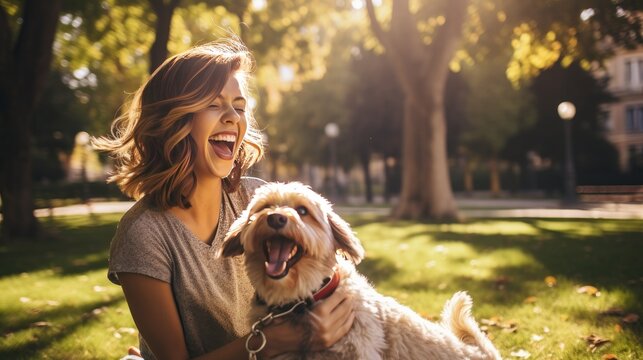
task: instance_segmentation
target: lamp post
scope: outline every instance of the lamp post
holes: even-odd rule
[[[332,171],[331,184],[331,199],[336,200],[337,198],[337,169],[336,146],[336,139],[339,134],[339,126],[335,123],[331,122],[326,125],[324,130],[326,135],[330,140],[330,158]]]
[[[558,113],[564,124],[565,148],[565,159],[564,182],[564,202],[570,204],[576,202],[576,196],[575,189],[576,185],[574,165],[572,150],[571,120],[575,117],[576,109],[573,103],[566,101],[559,104],[557,109]]]
[[[76,134],[75,139],[76,144],[80,146],[81,154],[81,170],[82,194],[82,202],[87,204],[88,200],[88,193],[87,170],[86,166],[87,160],[87,155],[88,145],[90,140],[90,136],[86,131],[82,131]]]

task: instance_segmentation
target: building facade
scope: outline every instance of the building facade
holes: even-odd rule
[[[619,167],[624,172],[629,172],[636,166],[635,162],[640,160],[643,156],[643,46],[635,50],[618,50],[613,57],[606,61],[606,69],[610,79],[608,88],[617,100],[606,106],[607,120],[605,126],[607,139],[617,148],[619,155]]]

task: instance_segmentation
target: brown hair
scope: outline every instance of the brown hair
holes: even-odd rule
[[[247,95],[249,75],[253,66],[252,56],[244,45],[236,40],[228,39],[198,46],[167,59],[135,93],[125,112],[112,123],[111,138],[101,137],[93,140],[94,147],[109,153],[115,161],[116,171],[107,182],[116,182],[124,194],[136,199],[146,196],[156,208],[165,209],[175,206],[186,208],[191,207],[187,199],[195,189],[196,181],[194,170],[196,154],[196,144],[189,135],[194,113],[207,107],[222,90],[230,76],[235,75],[238,79],[243,93]],[[238,188],[241,176],[263,156],[262,135],[251,112],[246,111],[248,127],[230,174],[223,181],[224,191],[233,192]]]

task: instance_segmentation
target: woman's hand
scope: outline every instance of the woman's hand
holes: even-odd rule
[[[300,350],[303,342],[309,342],[311,347],[310,350],[315,351],[323,350],[332,346],[350,330],[355,316],[352,301],[346,294],[340,292],[336,292],[327,298],[316,303],[315,304],[310,315],[312,331],[311,338],[309,339],[304,338],[305,331],[300,326],[294,325],[288,321],[277,322],[273,325],[267,327],[264,331],[267,338],[267,344],[265,350],[261,352],[267,358],[286,352],[294,352]]]

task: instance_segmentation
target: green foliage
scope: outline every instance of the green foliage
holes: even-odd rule
[[[350,69],[353,75],[353,80],[349,83],[348,95],[345,104],[350,114],[350,124],[349,128],[352,151],[363,157],[367,157],[371,154],[378,154],[384,157],[393,157],[399,160],[401,146],[403,115],[403,95],[394,77],[390,72],[390,66],[384,56],[364,49],[360,50],[356,46]]]
[[[504,76],[507,62],[506,58],[501,56],[488,57],[488,58],[471,68],[466,68],[464,76],[471,90],[465,104],[468,123],[462,136],[462,144],[470,155],[486,157],[496,157],[505,146],[508,139],[519,131],[535,123],[536,113],[531,95],[527,89],[518,89],[512,86],[508,79]]]
[[[570,101],[575,104],[577,111],[572,123],[573,150],[579,183],[592,183],[617,171],[617,155],[615,149],[602,135],[604,123],[600,106],[610,101],[613,97],[607,92],[605,80],[596,79],[593,75],[585,70],[576,62],[566,68],[559,63],[543,72],[532,82],[531,90],[534,95],[537,109],[537,121],[531,126],[524,129],[509,141],[504,153],[506,157],[521,163],[528,151],[535,151],[543,157],[551,159],[557,164],[562,164],[564,151],[563,122],[557,114],[557,105],[563,101]]]

